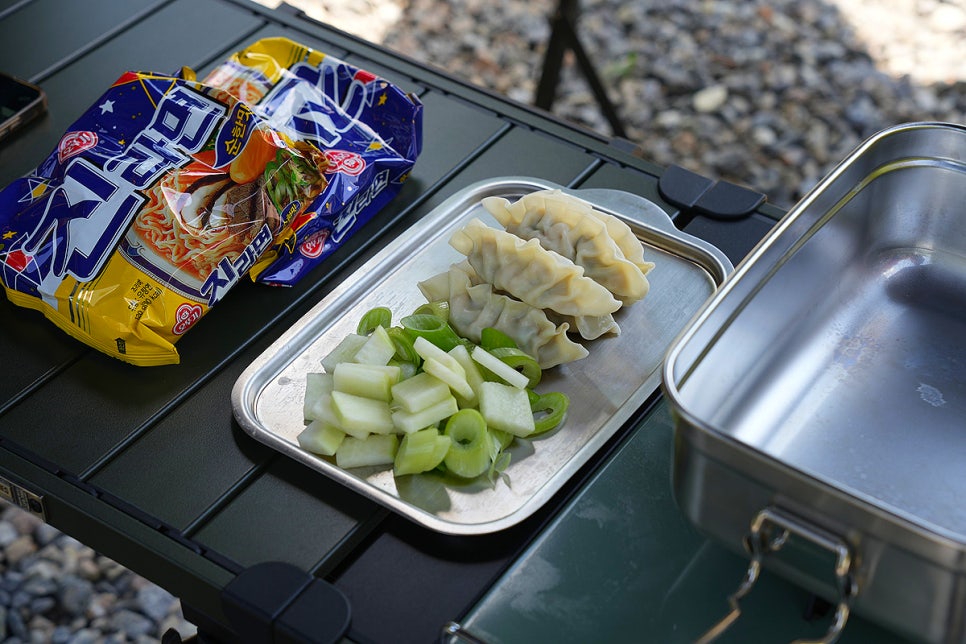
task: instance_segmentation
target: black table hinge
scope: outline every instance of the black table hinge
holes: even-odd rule
[[[685,223],[697,215],[701,215],[720,220],[735,220],[749,216],[766,201],[766,196],[753,190],[729,182],[711,179],[676,165],[670,165],[658,179],[658,187],[661,197],[671,204],[681,209],[681,214],[675,222],[679,227],[684,225],[677,220],[684,217]]]
[[[326,581],[314,577],[295,565],[282,562],[265,562],[246,568],[222,589],[222,606],[224,613],[237,637],[236,642],[285,644],[306,643],[332,643],[340,641],[348,630],[351,619],[351,609],[347,598],[337,589]]]

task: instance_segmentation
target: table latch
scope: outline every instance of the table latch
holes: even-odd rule
[[[46,514],[44,500],[43,496],[30,491],[0,475],[0,497],[8,502],[17,506],[29,513],[46,522]]]
[[[711,179],[676,165],[672,165],[667,167],[659,178],[658,189],[662,198],[669,203],[680,208],[690,217],[701,215],[715,219],[729,221],[741,219],[750,215],[767,200],[765,195],[753,190],[725,181]]]

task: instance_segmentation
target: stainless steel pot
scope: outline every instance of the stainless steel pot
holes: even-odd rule
[[[781,220],[717,291],[671,346],[664,365],[663,385],[676,419],[675,494],[682,511],[699,528],[752,558],[748,579],[733,599],[735,609],[762,564],[838,605],[837,615],[826,639],[836,639],[851,609],[913,638],[934,642],[966,642],[966,212],[966,128],[952,124],[916,123],[885,130],[859,147]]]

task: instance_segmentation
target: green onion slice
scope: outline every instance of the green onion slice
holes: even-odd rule
[[[434,315],[448,322],[449,316],[449,302],[442,300],[420,305],[414,312],[414,314],[425,314]]]
[[[496,429],[488,426],[488,430],[490,433],[495,452],[499,452],[507,448],[514,439],[514,435],[508,432]]]
[[[498,329],[491,327],[482,328],[481,335],[481,340],[480,344],[485,350],[490,351],[497,348],[504,348],[504,347],[517,349],[518,345],[509,335]]]
[[[376,327],[381,326],[388,329],[391,324],[392,312],[386,307],[376,307],[365,313],[360,320],[357,329],[357,334],[362,335],[368,335],[374,331]]]
[[[400,362],[410,363],[417,367],[421,364],[421,359],[419,355],[415,350],[413,344],[415,340],[400,327],[390,327],[387,332],[395,347],[396,351],[396,355]]]
[[[403,380],[410,378],[417,374],[418,370],[419,364],[407,361],[404,361],[397,358],[393,358],[387,363],[391,366],[396,366],[400,368],[400,379]]]
[[[542,377],[542,371],[536,359],[519,349],[508,347],[498,347],[488,351],[494,356],[498,358],[505,364],[518,371],[528,378],[528,387],[533,388],[539,383]]]
[[[448,472],[464,478],[474,478],[487,472],[491,463],[491,441],[483,415],[475,409],[464,408],[458,411],[447,420],[443,433],[451,438],[451,445],[443,461]]]
[[[457,345],[461,343],[461,339],[442,317],[430,314],[413,314],[402,318],[401,323],[406,332],[414,341],[416,337],[423,337],[444,351],[448,351]]]
[[[531,402],[531,410],[534,414],[535,430],[530,436],[541,434],[557,427],[563,420],[569,405],[569,398],[561,392],[550,392],[534,397],[532,392],[528,392]]]
[[[510,485],[510,476],[504,471],[509,467],[511,459],[511,452],[501,451],[497,455],[492,462],[487,473],[488,480],[492,486],[494,486],[498,477],[508,486]]]

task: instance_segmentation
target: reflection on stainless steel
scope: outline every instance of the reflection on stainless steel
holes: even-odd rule
[[[659,387],[661,362],[673,338],[732,269],[721,251],[676,229],[661,208],[639,197],[608,190],[572,191],[578,196],[625,220],[644,244],[647,257],[658,265],[648,276],[652,288],[646,298],[619,313],[622,335],[588,342],[590,357],[549,370],[537,390],[565,392],[572,399],[567,418],[562,428],[537,439],[515,441],[506,483],[462,482],[434,473],[394,479],[390,468],[339,469],[331,461],[300,450],[295,438],[304,426],[302,408],[305,373],[321,370],[320,359],[354,328],[363,313],[374,306],[389,306],[397,319],[424,302],[416,283],[444,270],[462,257],[447,244],[451,233],[474,216],[497,225],[479,204],[481,198],[492,195],[515,199],[529,192],[561,186],[531,178],[506,178],[477,183],[457,193],[382,250],[317,305],[252,364],[237,380],[232,396],[234,414],[242,427],[257,439],[431,529],[452,534],[475,534],[501,530],[522,520],[534,512],[615,433],[632,414]]]
[[[846,538],[857,550],[860,592],[854,610],[926,641],[963,641],[966,613],[958,590],[966,574],[966,476],[966,425],[966,127],[940,124],[910,124],[885,131],[864,144],[788,214],[736,270],[672,347],[665,364],[664,385],[678,417],[675,486],[680,506],[695,523],[739,549],[751,516],[773,503]],[[786,573],[814,590],[830,594],[829,586],[806,571],[786,569]]]

